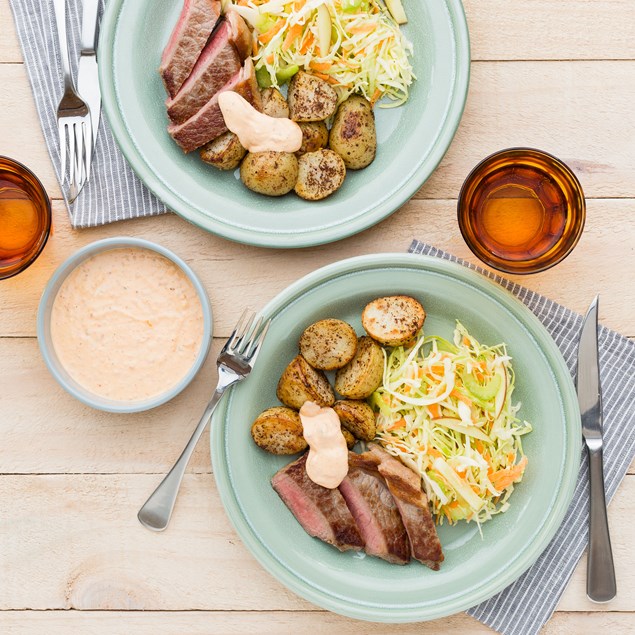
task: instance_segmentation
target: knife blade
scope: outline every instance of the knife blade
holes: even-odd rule
[[[607,602],[616,596],[616,583],[607,516],[603,470],[603,427],[602,402],[597,339],[599,295],[589,307],[582,326],[578,351],[578,364],[576,384],[582,423],[582,432],[589,455],[590,502],[589,543],[587,565],[587,595],[593,602]]]
[[[101,107],[101,94],[98,77],[98,71],[96,51],[97,47],[97,36],[99,0],[83,0],[83,7],[79,62],[78,67],[78,91],[80,95],[88,105],[91,113],[92,133],[92,142],[86,152],[90,151],[90,156],[87,156],[87,171],[86,180],[89,177],[93,151],[95,146],[100,119]]]

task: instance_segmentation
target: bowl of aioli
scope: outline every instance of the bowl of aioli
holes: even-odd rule
[[[79,250],[58,267],[46,287],[40,301],[37,318],[38,343],[47,367],[61,386],[80,401],[96,409],[118,413],[135,413],[154,408],[172,399],[188,385],[200,369],[209,351],[212,337],[212,313],[209,299],[198,277],[186,263],[166,248],[145,240],[127,237],[117,237],[94,242]]]

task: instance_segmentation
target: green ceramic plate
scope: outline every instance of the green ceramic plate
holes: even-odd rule
[[[348,174],[344,187],[325,201],[308,203],[291,194],[281,198],[270,198],[248,191],[234,174],[220,172],[200,161],[196,152],[186,157],[168,135],[164,102],[166,95],[157,71],[162,51],[182,5],[182,0],[109,0],[102,20],[99,48],[99,67],[104,109],[118,144],[134,169],[147,186],[174,211],[203,228],[235,241],[270,247],[299,247],[330,242],[363,230],[394,212],[414,194],[435,169],[449,146],[459,122],[467,94],[470,58],[467,25],[460,0],[419,0],[407,4],[409,23],[404,30],[415,46],[414,67],[418,80],[413,85],[410,99],[404,107],[390,110],[376,109],[379,150],[376,160],[365,170]]]
[[[232,390],[213,418],[211,444],[214,473],[224,506],[239,535],[265,569],[296,593],[324,608],[356,618],[386,622],[418,621],[442,617],[465,609],[487,599],[512,582],[536,560],[559,527],[573,493],[580,460],[581,430],[575,389],[566,366],[553,340],[530,311],[503,289],[471,270],[439,259],[401,254],[385,254],[348,259],[318,270],[290,286],[266,306],[263,313],[274,320],[252,376]],[[483,539],[474,524],[443,525],[439,533],[446,557],[438,573],[414,562],[406,566],[391,565],[379,559],[340,552],[306,534],[270,486],[270,477],[291,459],[267,454],[252,443],[249,425],[263,409],[277,404],[275,393],[277,381],[287,363],[297,354],[297,341],[304,327],[319,318],[336,317],[348,321],[361,333],[360,313],[366,303],[378,296],[400,292],[419,297],[427,310],[425,333],[451,337],[456,317],[483,343],[507,342],[517,375],[515,399],[522,402],[521,416],[534,424],[534,430],[522,443],[530,461],[524,477],[511,498],[511,508],[483,526]]]

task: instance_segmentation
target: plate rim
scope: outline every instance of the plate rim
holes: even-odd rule
[[[432,607],[398,608],[352,604],[311,585],[284,567],[266,545],[262,543],[244,515],[234,493],[231,481],[225,459],[227,451],[224,429],[229,400],[223,401],[212,416],[210,440],[212,465],[217,489],[225,511],[241,540],[262,567],[295,594],[325,609],[356,619],[384,623],[401,623],[431,620],[449,616],[474,606],[492,597],[520,577],[542,554],[562,523],[573,497],[578,475],[582,442],[580,417],[576,391],[569,370],[554,340],[532,311],[510,292],[482,274],[457,263],[436,257],[416,254],[382,253],[354,257],[338,261],[309,273],[284,289],[263,307],[261,314],[267,318],[297,300],[305,292],[332,279],[361,270],[395,268],[419,269],[452,276],[482,292],[489,293],[512,314],[538,343],[554,375],[562,402],[565,430],[565,458],[560,489],[553,501],[546,518],[532,543],[511,566],[501,569],[499,582],[480,592],[477,587],[459,597],[452,596]]]
[[[455,39],[456,63],[454,67],[453,92],[440,132],[426,160],[419,164],[409,180],[402,184],[393,196],[362,215],[336,226],[294,233],[289,235],[231,226],[204,215],[190,207],[189,203],[178,196],[157,176],[146,162],[129,133],[121,112],[114,81],[113,58],[120,12],[125,0],[110,0],[106,5],[101,22],[98,49],[98,67],[103,109],[117,144],[130,166],[142,183],[170,209],[189,222],[209,232],[238,243],[271,248],[299,248],[331,243],[361,232],[395,213],[416,193],[435,171],[451,145],[465,109],[470,81],[471,57],[469,33],[465,11],[461,0],[442,0],[448,13]]]

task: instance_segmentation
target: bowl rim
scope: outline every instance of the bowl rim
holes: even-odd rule
[[[37,316],[37,337],[40,350],[47,367],[57,382],[70,394],[84,404],[101,411],[129,414],[145,411],[159,406],[172,399],[189,385],[201,368],[210,350],[213,334],[213,316],[210,300],[199,278],[187,263],[171,251],[163,246],[145,239],[123,236],[98,240],[88,244],[76,251],[59,265],[47,283],[39,302]],[[131,402],[116,401],[100,397],[79,386],[76,382],[72,383],[67,380],[52,346],[48,344],[46,335],[50,332],[50,316],[53,303],[61,286],[71,272],[84,261],[104,251],[128,247],[146,249],[158,253],[172,262],[185,274],[194,287],[201,304],[203,316],[203,336],[200,349],[196,358],[189,370],[172,388],[152,398]]]
[[[421,161],[410,179],[401,186],[389,199],[370,209],[368,213],[334,227],[320,228],[288,235],[229,225],[205,215],[194,209],[171,189],[148,165],[130,132],[119,105],[119,95],[114,79],[114,55],[121,10],[125,0],[111,0],[106,6],[101,22],[99,45],[100,53],[99,78],[105,114],[119,148],[141,181],[169,208],[188,221],[223,238],[244,244],[273,248],[299,248],[330,243],[361,232],[378,223],[394,213],[413,196],[434,172],[449,148],[457,130],[465,108],[469,88],[471,55],[469,34],[466,16],[461,0],[442,0],[454,33],[454,48],[456,55],[453,77],[453,94],[449,102],[439,134],[426,161]]]
[[[14,165],[20,171],[24,172],[33,179],[35,185],[40,191],[44,200],[43,212],[43,216],[45,220],[45,226],[40,235],[41,242],[37,249],[29,256],[28,260],[22,262],[17,269],[8,275],[3,275],[1,267],[0,270],[0,280],[6,280],[24,271],[35,262],[42,252],[50,237],[52,224],[52,205],[51,200],[40,178],[27,166],[21,162],[13,158],[6,155],[0,154],[0,160]]]
[[[586,222],[586,201],[583,188],[578,178],[571,168],[563,161],[551,153],[537,148],[526,146],[514,146],[496,151],[483,158],[478,164],[471,169],[462,184],[457,199],[457,219],[460,232],[465,242],[474,255],[483,263],[501,272],[514,275],[528,275],[543,272],[557,265],[570,255],[577,245],[582,235]],[[472,182],[474,175],[481,169],[500,156],[515,153],[522,156],[522,153],[531,153],[551,160],[564,175],[568,178],[579,195],[581,219],[569,247],[554,261],[542,266],[521,270],[517,269],[512,266],[507,267],[487,257],[487,251],[478,249],[474,241],[470,240],[465,229],[465,218],[464,201],[468,185]],[[504,261],[512,263],[517,261]]]

